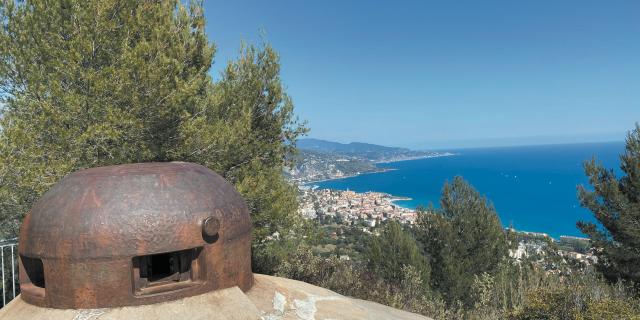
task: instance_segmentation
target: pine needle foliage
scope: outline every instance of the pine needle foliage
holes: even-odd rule
[[[637,123],[635,129],[627,135],[625,152],[621,156],[621,169],[624,175],[618,179],[613,170],[605,169],[595,158],[585,163],[585,171],[592,189],[580,186],[578,191],[580,203],[592,212],[599,224],[588,222],[578,222],[578,227],[590,238],[598,256],[598,267],[605,277],[614,283],[620,280],[630,281],[636,284],[640,283],[640,127]]]
[[[475,278],[483,274],[494,274],[508,253],[508,249],[506,237],[500,221],[494,208],[483,196],[468,183],[460,177],[455,177],[451,183],[445,183],[442,193],[439,210],[432,207],[421,211],[417,231],[419,241],[431,264],[431,287],[442,294],[446,301],[450,303],[461,301],[467,306],[471,306],[475,302],[470,294]]]
[[[279,56],[269,45],[248,45],[241,48],[238,59],[227,64],[217,82],[210,76],[216,46],[207,39],[202,2],[170,0],[143,1],[92,0],[28,1],[0,0],[0,203],[1,237],[14,237],[21,220],[36,199],[68,173],[84,168],[139,162],[189,161],[202,164],[219,173],[236,186],[248,201],[255,226],[254,247],[259,248],[268,235],[278,232],[285,235],[297,232],[302,222],[296,219],[296,190],[282,179],[281,172],[287,161],[285,155],[294,149],[296,138],[307,130],[293,115],[293,103],[281,83]]]
[[[373,236],[370,241],[366,253],[366,257],[369,269],[390,283],[400,283],[405,277],[404,269],[411,266],[417,273],[424,283],[428,283],[429,279],[429,270],[427,261],[420,251],[416,241],[411,233],[404,230],[402,225],[396,221],[389,221],[384,226],[379,236]]]

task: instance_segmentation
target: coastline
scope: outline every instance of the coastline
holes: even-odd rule
[[[599,144],[595,145],[587,144],[574,147],[537,147],[458,151],[458,157],[418,161],[411,159],[401,159],[409,162],[393,161],[399,164],[386,164],[379,167],[400,169],[386,175],[355,177],[347,180],[331,179],[327,182],[314,182],[304,184],[318,188],[330,188],[342,190],[365,191],[385,191],[393,195],[410,197],[414,200],[395,200],[393,205],[409,209],[415,209],[417,204],[427,205],[430,200],[438,207],[438,193],[443,181],[454,175],[461,175],[474,178],[473,182],[479,185],[481,192],[491,194],[492,201],[498,205],[497,211],[504,227],[512,226],[518,231],[526,232],[545,233],[556,240],[561,236],[580,237],[584,235],[575,227],[575,221],[591,221],[593,216],[576,201],[575,185],[587,183],[580,163],[594,153],[604,162],[606,167],[616,168],[620,145]],[[547,204],[532,203],[529,198],[531,194],[548,196],[551,201]],[[516,172],[518,178],[513,177]]]
[[[391,198],[390,202],[394,205],[404,209],[412,210],[413,211],[417,211],[416,208],[412,208],[410,207],[404,206],[401,204],[397,203],[397,201],[409,201],[413,200],[413,198],[390,195],[391,197]]]
[[[534,231],[522,229],[517,229],[512,226],[503,226],[503,230],[514,232],[522,236],[537,238],[545,238],[557,243],[561,242],[561,238],[568,238],[580,240],[584,240],[588,241],[589,239],[584,237],[568,234],[562,234],[552,235],[548,233],[541,231]],[[406,207],[395,202],[400,201],[414,200],[411,197],[397,196],[389,193],[369,190],[364,192],[356,192],[356,194],[360,194],[375,193],[383,195],[383,197],[388,198],[389,202],[398,207],[404,209],[408,210],[412,212],[417,213],[417,208]],[[340,191],[345,191],[343,190],[337,190]]]
[[[374,171],[362,172],[355,174],[347,175],[340,177],[331,178],[311,181],[301,183],[298,185],[304,186],[308,186],[317,183],[345,179],[364,175],[381,173],[398,170],[399,169],[393,168],[384,168],[376,167],[381,170]],[[374,165],[381,164],[386,164],[399,162],[419,160],[426,159],[443,157],[454,156],[459,154],[448,152],[443,153],[435,155],[428,155],[401,159],[372,162]],[[401,200],[413,200],[409,198],[410,199],[398,199]],[[410,207],[406,209],[411,209]]]
[[[303,186],[308,186],[317,183],[336,180],[345,179],[364,175],[381,173],[398,170],[399,169],[391,168],[378,168],[381,170],[377,171],[372,171],[357,173],[358,174],[347,175],[340,177],[332,178],[317,180],[306,182],[301,183],[300,185]]]
[[[407,161],[419,160],[424,159],[437,158],[441,157],[454,156],[459,154],[448,152],[444,152],[446,153],[441,153],[434,155],[430,155],[411,157],[401,159],[387,160],[372,162],[375,164],[384,164],[400,162]]]

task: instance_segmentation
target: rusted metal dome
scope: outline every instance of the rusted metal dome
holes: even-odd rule
[[[234,187],[217,174],[200,165],[189,163],[145,163],[93,168],[72,173],[53,186],[34,206],[25,219],[21,228],[19,241],[21,293],[24,300],[35,305],[56,308],[97,308],[147,304],[173,300],[214,290],[236,286],[245,291],[251,288],[253,281],[251,266],[251,222],[246,204]]]

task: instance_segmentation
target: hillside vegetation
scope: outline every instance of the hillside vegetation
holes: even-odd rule
[[[600,224],[580,223],[581,228],[590,238],[599,259],[595,267],[578,264],[551,270],[537,257],[515,260],[508,255],[517,244],[512,233],[503,229],[491,202],[460,177],[443,187],[440,208],[422,208],[416,225],[387,222],[370,235],[357,225],[335,238],[325,233],[326,224],[302,219],[297,212],[297,189],[282,174],[293,166],[297,139],[308,130],[294,115],[294,105],[280,77],[280,61],[277,52],[268,44],[241,46],[236,59],[228,62],[216,81],[210,74],[216,48],[206,37],[202,1],[159,0],[155,1],[81,0],[44,1],[1,0],[0,13],[0,238],[16,237],[21,222],[35,201],[55,183],[71,172],[85,168],[135,162],[186,161],[205,165],[231,182],[247,201],[253,224],[252,263],[254,272],[281,275],[326,287],[348,296],[371,300],[440,319],[640,319],[638,296],[640,267],[640,126],[628,135],[626,152],[622,157],[622,178],[592,161],[585,166],[592,185],[580,191],[581,203],[592,211]],[[341,171],[366,169],[375,162],[437,155],[432,153],[354,143],[345,145],[311,140],[299,141],[309,158],[352,159]]]
[[[638,292],[638,266],[640,209],[637,188],[640,184],[640,127],[636,127],[627,137],[626,152],[621,156],[623,177],[617,178],[612,172],[599,166],[595,160],[586,162],[585,170],[592,184],[591,188],[581,187],[579,196],[582,204],[593,212],[600,225],[581,223],[577,224],[591,237],[590,248],[585,248],[586,240],[564,239],[559,244],[583,251],[592,250],[598,258],[596,265],[583,262],[562,253],[548,238],[530,239],[526,241],[543,242],[534,252],[517,257],[513,254],[520,241],[536,235],[515,233],[512,229],[504,229],[491,202],[460,177],[443,187],[439,208],[422,208],[416,225],[401,225],[394,221],[389,221],[376,228],[365,228],[361,225],[339,226],[326,217],[318,217],[319,227],[329,233],[292,254],[278,270],[278,274],[317,284],[347,295],[375,301],[442,319],[640,319],[640,302]]]
[[[199,163],[215,171],[234,184],[247,201],[254,222],[253,237],[254,270],[268,273],[298,237],[288,237],[266,243],[265,239],[275,233],[302,236],[305,223],[297,216],[296,189],[281,176],[297,138],[307,130],[294,117],[292,99],[288,96],[280,78],[279,56],[268,44],[242,46],[236,59],[227,63],[216,81],[212,78],[211,69],[216,50],[206,33],[202,2],[169,0],[151,1],[84,0],[46,1],[4,1],[0,2],[0,128],[0,238],[16,237],[20,222],[34,202],[64,175],[83,168],[139,162],[162,161],[185,161]]]

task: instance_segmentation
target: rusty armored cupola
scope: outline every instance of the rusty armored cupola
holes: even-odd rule
[[[147,163],[104,167],[82,170],[68,175],[50,189],[34,206],[25,219],[20,232],[19,268],[22,299],[37,306],[64,309],[102,308],[149,304],[174,300],[234,286],[246,291],[254,285],[251,267],[251,222],[246,204],[235,188],[217,174],[202,166],[190,163]]]

